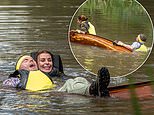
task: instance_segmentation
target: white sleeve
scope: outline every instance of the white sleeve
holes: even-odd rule
[[[136,49],[140,48],[141,44],[137,42],[133,42],[133,44],[131,46],[134,48],[132,49]]]

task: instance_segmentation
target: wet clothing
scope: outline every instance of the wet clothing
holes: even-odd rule
[[[89,22],[88,21],[89,26],[89,30],[88,28],[89,34],[97,35],[96,34],[95,27]]]
[[[20,79],[19,78],[15,78],[11,77],[13,78],[9,78],[4,81],[3,82],[3,86],[7,86],[16,88],[19,83],[20,83]]]
[[[53,70],[49,73],[44,73],[39,70],[34,71],[20,70],[16,71],[12,74],[10,74],[8,79],[7,79],[3,82],[3,86],[7,86],[21,89],[25,89],[33,91],[35,91],[47,89],[51,89],[56,86],[55,85],[52,80],[53,77],[57,77],[62,78],[62,81],[66,81],[66,82],[58,91],[66,92],[71,93],[81,94],[85,95],[89,94],[89,88],[90,84],[85,78],[79,77],[78,77],[74,79],[69,79],[71,78],[70,76],[66,76],[63,71],[63,67],[61,59],[59,55],[53,55],[53,66],[54,64]],[[31,56],[36,60],[36,58],[37,52],[33,52],[32,54],[31,52]],[[21,60],[19,64],[19,59],[18,62],[18,70],[22,61]],[[22,58],[21,56],[20,61]]]
[[[55,85],[52,80],[51,77],[45,74],[39,70],[33,71],[21,70],[17,70],[19,71],[15,71],[8,79],[3,82],[3,86],[7,86],[23,89],[27,89],[33,91],[43,90],[46,89],[50,89],[54,87],[55,87]]]
[[[42,87],[42,82],[39,76],[39,79],[40,79],[37,83],[36,80],[34,80],[35,78],[33,80],[35,81],[31,81],[31,83],[27,83],[27,78],[23,76],[22,77],[22,78],[17,77],[15,78],[11,77],[7,79],[3,82],[3,86],[7,86],[17,88],[24,89],[33,90],[31,91],[36,91],[46,89],[52,88],[54,86],[51,86],[52,84],[51,82],[51,85],[50,84],[50,82],[46,82],[47,85],[43,85]],[[89,88],[91,84],[84,78],[80,77],[76,77],[78,78],[70,79],[66,80],[65,84],[59,89],[57,90],[60,92],[74,93],[76,94],[89,95]],[[38,84],[38,85],[35,85],[34,87],[33,83]],[[24,70],[24,74],[27,74],[26,70],[25,72]],[[39,85],[40,83],[41,85],[40,87]],[[34,75],[37,77],[38,77],[38,76]],[[34,77],[33,75],[32,77]]]
[[[136,51],[140,51],[147,52],[148,50],[148,49],[144,44],[144,43],[137,42],[133,42],[133,44],[131,46],[134,48],[132,49]]]
[[[73,79],[68,79],[65,83],[58,91],[60,92],[64,92],[78,94],[86,95],[90,95],[89,92],[89,88],[91,84],[84,78],[82,77],[78,77]]]
[[[20,78],[17,76],[13,76],[11,77],[10,77],[4,81],[3,82],[3,86],[7,86],[11,87],[18,88],[17,86],[18,86],[22,87],[18,84],[20,83]],[[57,73],[55,71],[50,73],[49,72],[49,76],[51,76],[54,77],[52,76],[57,77]],[[65,78],[62,79],[67,80]],[[60,76],[59,74],[58,77]]]
[[[85,78],[81,77],[77,77],[74,79],[68,79],[64,85],[57,91],[61,92],[64,92],[78,94],[86,95],[90,95],[104,97],[108,97],[110,96],[108,88],[107,88],[110,82],[110,76],[109,72],[107,68],[102,67],[98,72],[97,80],[92,82],[93,83],[89,83]]]
[[[27,72],[26,70],[22,70],[21,72],[19,69],[19,72],[21,73],[16,73],[17,74],[18,74],[18,75],[16,75],[15,74],[15,71],[13,74],[10,74],[8,79],[7,79],[3,82],[3,86],[7,86],[11,87],[24,89],[35,90],[50,88],[52,87],[51,84],[52,84],[51,80],[52,82],[52,77],[58,77],[62,78],[62,81],[65,81],[69,78],[64,74],[63,69],[62,61],[59,55],[53,55],[53,66],[54,66],[52,71],[49,73],[44,73],[39,70],[38,70],[34,72],[31,71]],[[25,56],[23,56],[16,62],[20,64],[15,64],[17,65],[16,66],[18,65],[18,70],[22,60],[20,59],[24,59]],[[32,52],[31,55],[32,56],[34,60],[36,60],[37,52]],[[38,85],[39,84],[43,84],[42,81],[43,83],[42,76],[48,76],[44,78],[46,79],[44,83],[45,83],[43,87],[43,85],[42,86]],[[36,82],[37,83],[39,83],[34,85],[32,85]],[[20,74],[23,74],[21,75],[19,77],[19,75]],[[49,79],[46,78],[48,77]],[[35,82],[31,82],[34,81],[35,81]],[[30,84],[30,88],[29,86]],[[35,85],[35,89],[34,87]]]
[[[39,70],[33,71],[20,70],[19,72],[20,76],[20,82],[17,87],[17,88],[26,89],[33,91],[35,91],[47,89],[51,89],[55,87],[55,84],[53,82],[51,77],[46,74],[45,74]]]
[[[53,78],[57,78],[56,77],[61,79],[62,82],[64,82],[73,76],[68,76],[63,73],[60,72],[56,70],[55,70],[53,71],[52,71],[48,73],[45,74],[47,74]]]
[[[74,79],[70,79],[70,77],[65,75],[63,71],[63,67],[61,59],[59,55],[53,55],[53,70],[49,73],[44,73],[39,70],[33,71],[21,70],[15,71],[12,75],[11,73],[8,79],[7,79],[3,82],[3,86],[7,86],[16,88],[32,90],[32,91],[36,91],[40,90],[49,89],[53,88],[55,86],[52,80],[53,77],[58,77],[62,78],[62,81],[66,81],[66,83],[57,91],[66,91],[69,93],[87,94],[88,92],[89,83],[86,79],[79,77],[78,77]],[[32,56],[34,60],[36,60],[37,52],[32,52],[31,55]],[[19,64],[19,59],[18,62],[18,70],[22,61],[21,60]],[[20,61],[22,58],[21,56]]]
[[[95,27],[89,22],[88,21],[84,21],[78,26],[80,26],[80,30],[86,32],[84,33],[88,33],[91,34],[96,35]]]

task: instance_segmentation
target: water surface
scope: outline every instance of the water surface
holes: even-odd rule
[[[66,74],[74,77],[78,76],[82,76],[88,79],[95,79],[96,77],[92,75],[81,67],[76,61],[72,55],[68,44],[67,35],[68,28],[70,20],[73,14],[78,7],[83,1],[75,0],[65,0],[65,2],[62,0],[53,1],[55,0],[32,0],[28,1],[22,0],[1,0],[0,9],[0,114],[4,115],[5,114],[13,115],[14,114],[26,114],[39,115],[45,114],[64,115],[68,114],[72,115],[76,114],[85,115],[87,114],[92,115],[96,114],[101,115],[112,115],[116,114],[121,115],[130,115],[134,113],[134,111],[131,100],[126,100],[114,98],[105,99],[78,95],[66,94],[54,92],[51,90],[36,92],[32,92],[24,90],[18,90],[9,88],[5,88],[1,86],[4,79],[14,70],[15,62],[19,55],[42,49],[47,49],[51,51],[55,54],[60,54],[62,58],[64,66],[64,70]],[[153,55],[154,55],[153,51],[150,57],[143,67],[136,72],[132,76],[138,81],[144,81],[150,78],[153,72],[148,70],[154,69],[154,61]],[[144,114],[152,114],[154,109],[153,98],[151,99],[144,99],[139,101],[138,103],[140,106],[139,110]],[[128,78],[122,77],[118,77],[111,80],[111,85],[118,85],[121,83],[126,83]],[[153,0],[150,2],[143,1],[150,10],[153,17]]]

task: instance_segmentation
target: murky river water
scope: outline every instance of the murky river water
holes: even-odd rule
[[[42,49],[47,49],[51,51],[55,54],[60,54],[62,58],[64,66],[64,70],[66,74],[74,77],[79,76],[83,76],[90,79],[90,78],[95,79],[92,75],[83,69],[81,67],[76,61],[72,55],[68,44],[67,35],[68,28],[70,20],[73,14],[78,7],[84,0],[80,1],[76,0],[64,0],[66,1],[59,0],[53,1],[55,0],[32,0],[28,1],[22,0],[0,0],[0,114],[56,114],[60,115],[71,114],[87,114],[91,115],[96,114],[115,115],[113,114],[123,115],[123,114],[127,115],[133,114],[134,110],[132,106],[132,102],[130,100],[114,99],[115,98],[103,99],[83,96],[77,95],[64,94],[52,92],[51,90],[38,92],[20,91],[13,89],[8,89],[1,87],[2,81],[14,70],[15,62],[19,55]],[[153,75],[152,71],[148,72],[144,71],[148,68],[153,70],[154,66],[154,62],[153,58],[154,54],[153,51],[151,55],[143,67],[136,72],[132,75],[139,81],[143,81],[148,79],[149,77]],[[140,109],[143,114],[152,114],[154,111],[153,99],[147,99],[139,101]],[[146,0],[148,1],[139,0],[144,3],[153,18],[154,18],[153,9],[154,4],[153,0]],[[126,78],[113,78],[111,84],[114,85],[119,84],[127,81]]]

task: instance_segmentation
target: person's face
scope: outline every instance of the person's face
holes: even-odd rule
[[[41,53],[43,54],[39,54],[37,60],[38,67],[41,71],[46,72],[48,73],[49,71],[50,73],[53,67],[53,64],[51,55],[47,53]]]
[[[139,41],[140,37],[140,36],[139,34],[136,38],[136,41]]]
[[[37,66],[36,62],[34,61],[32,57],[28,56],[30,57],[26,57],[22,62],[19,68],[20,69],[22,69],[30,71],[37,70],[38,69]]]
[[[77,17],[77,23],[80,24],[81,24],[81,22]]]

